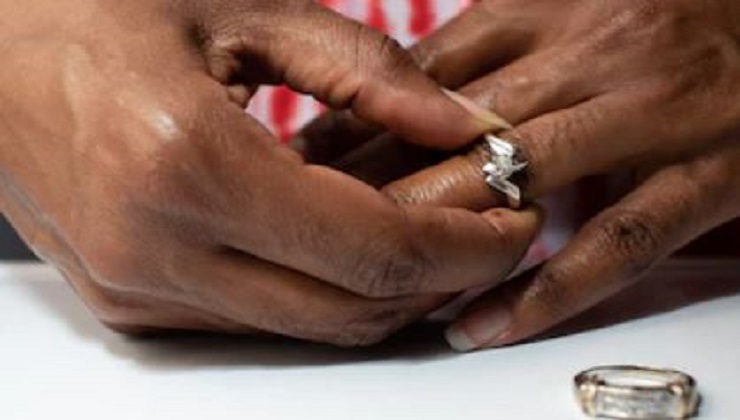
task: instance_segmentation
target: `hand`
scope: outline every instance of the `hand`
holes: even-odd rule
[[[5,17],[0,48],[0,206],[35,252],[61,269],[75,289],[104,323],[119,330],[194,329],[239,332],[263,331],[342,345],[369,345],[439,306],[452,294],[495,277],[502,278],[514,266],[539,227],[535,213],[492,212],[482,215],[463,210],[401,208],[368,186],[332,170],[305,164],[294,151],[279,145],[267,131],[242,111],[254,89],[262,83],[283,83],[337,108],[349,108],[359,117],[427,146],[455,148],[492,126],[471,116],[439,91],[395,42],[306,0],[282,1],[180,1],[32,0],[22,5],[0,0],[0,16]]]
[[[545,196],[588,176],[633,171],[636,180],[633,191],[585,225],[571,243],[548,263],[493,291],[468,308],[448,334],[453,345],[462,350],[505,345],[525,340],[574,315],[628,286],[655,264],[704,232],[740,216],[740,37],[740,4],[734,0],[690,1],[631,0],[613,3],[582,0],[534,1],[483,0],[414,49],[418,59],[433,77],[514,123],[515,129],[503,134],[522,148],[530,161],[524,187],[531,200]],[[476,149],[467,156],[461,156],[388,186],[387,192],[402,202],[482,208],[503,204],[502,198],[492,195],[479,170],[485,157]],[[373,173],[392,173],[403,164],[393,161],[391,169],[381,167],[374,158],[397,146],[390,138],[370,141],[372,132],[364,129],[363,146],[341,158],[343,162],[375,162]],[[331,128],[339,133],[360,126],[343,117],[314,124],[307,137]],[[360,165],[359,174],[368,172]]]

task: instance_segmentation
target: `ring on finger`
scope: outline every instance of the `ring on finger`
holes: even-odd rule
[[[520,186],[513,181],[513,177],[518,173],[526,169],[530,164],[522,158],[521,150],[515,145],[507,141],[492,134],[485,135],[485,144],[488,155],[488,160],[482,168],[486,182],[490,187],[506,196],[510,207],[514,209],[520,208],[522,204],[522,194]]]

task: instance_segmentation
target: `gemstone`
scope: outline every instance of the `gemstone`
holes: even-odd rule
[[[597,391],[595,398],[595,410],[597,414],[604,417],[638,419],[650,419],[683,418],[684,414],[683,402],[680,397],[676,396],[666,389],[643,390],[636,392],[629,390],[609,388],[602,388]]]

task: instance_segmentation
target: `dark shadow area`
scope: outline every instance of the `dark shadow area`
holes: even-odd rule
[[[149,368],[164,370],[198,369],[205,367],[221,367],[246,368],[257,366],[261,369],[272,367],[277,368],[293,368],[365,363],[396,360],[405,364],[426,362],[454,356],[443,340],[444,325],[439,323],[423,323],[408,328],[382,344],[367,348],[343,349],[321,344],[309,343],[278,337],[234,336],[215,334],[176,333],[166,336],[131,339],[119,339],[117,344],[109,348],[121,357],[131,357]]]
[[[0,215],[0,260],[11,260],[18,261],[33,260],[35,258],[31,252],[25,245],[7,221],[7,220]]]
[[[179,333],[145,338],[129,338],[110,332],[96,321],[66,284],[59,282],[33,280],[32,275],[19,267],[17,277],[27,277],[25,282],[36,297],[48,306],[52,315],[60,318],[81,339],[101,342],[112,354],[124,359],[129,359],[146,369],[173,371],[230,368],[237,369],[262,368],[294,368],[362,363],[395,360],[405,363],[422,363],[454,356],[443,341],[444,324],[428,322],[411,327],[381,345],[365,349],[344,349],[280,338]],[[669,264],[654,271],[650,276],[621,294],[576,318],[537,340],[582,333],[684,308],[695,304],[740,294],[740,261],[718,262]]]

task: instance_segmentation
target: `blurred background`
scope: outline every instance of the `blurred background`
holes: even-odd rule
[[[32,254],[25,246],[4,218],[0,217],[0,260],[27,260],[33,258]]]

